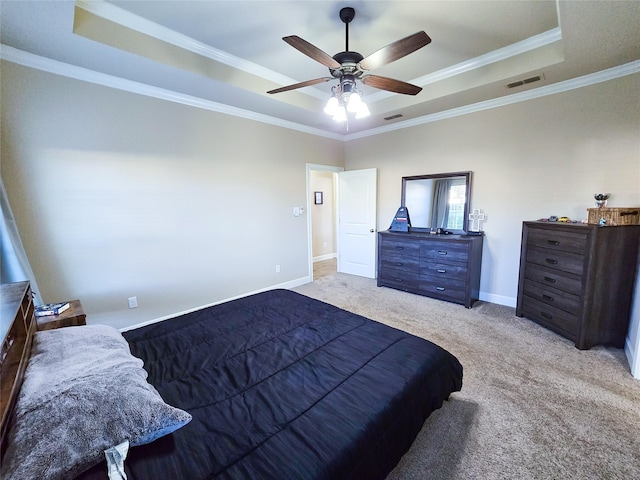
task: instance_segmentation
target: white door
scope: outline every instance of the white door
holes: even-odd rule
[[[377,170],[371,169],[338,172],[338,254],[337,271],[370,278],[376,278],[376,252],[377,230],[376,226]]]

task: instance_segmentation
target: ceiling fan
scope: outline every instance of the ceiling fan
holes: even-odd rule
[[[356,87],[356,79],[371,87],[401,94],[412,95],[418,94],[422,88],[400,80],[369,74],[367,72],[397,60],[425,46],[431,42],[431,38],[423,31],[419,32],[396,41],[378,50],[365,58],[360,53],[349,50],[349,24],[355,16],[355,10],[349,6],[341,9],[339,15],[341,20],[345,23],[346,35],[346,42],[345,51],[335,54],[333,57],[296,35],[284,37],[284,41],[306,55],[329,68],[331,77],[324,77],[306,81],[268,91],[269,94],[275,94],[321,83],[336,79],[340,79],[339,92],[352,92]]]

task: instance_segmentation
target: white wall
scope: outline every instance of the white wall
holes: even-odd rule
[[[2,68],[2,175],[20,232],[45,301],[81,298],[89,323],[108,323],[119,328],[158,318],[273,286],[310,280],[308,261],[307,213],[294,218],[293,206],[306,206],[306,163],[343,164],[343,142],[336,141],[69,79],[4,62]],[[130,310],[126,298],[137,295],[139,308]]]

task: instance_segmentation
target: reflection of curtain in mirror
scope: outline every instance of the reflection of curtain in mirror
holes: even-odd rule
[[[432,214],[431,228],[437,229],[438,228],[446,228],[448,221],[448,202],[449,192],[451,184],[451,180],[437,180],[435,183]]]

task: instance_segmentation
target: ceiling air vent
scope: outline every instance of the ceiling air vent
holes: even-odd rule
[[[400,114],[396,114],[388,117],[384,117],[384,120],[389,121],[395,119],[400,118],[404,115]]]
[[[509,88],[514,88],[518,87],[544,79],[544,77],[541,73],[541,75],[537,75],[523,80],[521,80],[507,84],[508,89]]]

